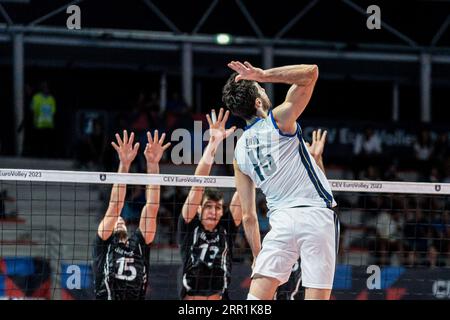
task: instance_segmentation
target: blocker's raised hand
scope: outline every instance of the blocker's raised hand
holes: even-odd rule
[[[118,143],[111,142],[111,144],[118,154],[120,162],[124,165],[129,167],[136,156],[139,148],[139,143],[135,143],[133,146],[134,138],[134,134],[132,131],[130,137],[128,137],[128,133],[125,129],[123,132],[123,137],[122,139],[118,133],[114,134]]]
[[[227,110],[224,114],[224,109],[220,108],[219,114],[216,120],[216,113],[214,109],[211,110],[211,117],[208,113],[206,116],[209,125],[211,141],[218,144],[223,140],[230,136],[237,128],[234,126],[228,129],[225,129],[226,123],[229,117],[230,112]]]
[[[311,144],[307,143],[306,144],[311,155],[317,160],[317,159],[321,159],[326,141],[327,132],[326,130],[322,132],[322,131],[323,130],[319,129],[318,130],[314,130],[312,134],[312,140]]]
[[[158,130],[156,130],[155,129],[153,139],[150,132],[147,132],[147,136],[148,142],[145,149],[144,154],[145,157],[148,164],[152,164],[159,163],[160,159],[161,159],[164,152],[171,144],[170,142],[164,145],[163,145],[166,135],[164,132],[159,140]]]

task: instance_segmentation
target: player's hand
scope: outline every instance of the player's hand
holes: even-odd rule
[[[148,142],[145,149],[144,153],[145,159],[146,157],[147,164],[158,164],[164,152],[171,144],[170,142],[164,145],[163,145],[166,135],[164,132],[159,140],[158,130],[156,130],[155,129],[153,139],[150,132],[147,132],[147,136]]]
[[[260,68],[257,68],[253,66],[248,62],[246,61],[242,63],[238,61],[230,61],[232,62],[228,63],[228,67],[237,72],[238,74],[235,79],[236,83],[237,82],[241,80],[247,80],[262,81],[262,80],[264,76],[264,70]]]
[[[214,109],[211,110],[211,117],[208,113],[206,116],[209,125],[210,133],[210,142],[217,145],[223,140],[229,137],[237,128],[234,126],[228,129],[225,129],[226,123],[229,117],[230,112],[227,110],[224,114],[224,109],[220,108],[219,114],[216,120],[216,113]]]
[[[322,132],[322,131],[323,130],[319,129],[318,130],[314,130],[312,134],[312,140],[311,144],[307,143],[306,144],[310,153],[314,158],[317,161],[322,158],[322,155],[324,150],[324,146],[326,142],[327,131],[326,130]]]
[[[134,132],[131,133],[130,137],[128,137],[128,133],[125,129],[123,132],[123,140],[117,132],[115,135],[117,141],[117,145],[115,142],[111,142],[111,144],[118,154],[120,162],[125,166],[129,167],[136,156],[139,148],[139,143],[135,143],[133,146],[134,138]]]

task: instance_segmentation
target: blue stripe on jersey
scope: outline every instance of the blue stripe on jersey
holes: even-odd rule
[[[262,120],[262,118],[258,118],[256,119],[252,122],[244,127],[244,130],[247,130],[248,129],[261,120]]]
[[[296,136],[298,132],[298,127],[294,134],[287,134],[282,132],[279,128],[275,120],[273,115],[272,110],[269,113],[269,115],[271,118],[273,125],[278,131],[280,135],[287,137],[292,137]]]
[[[315,171],[308,153],[304,144],[302,140],[302,132],[300,127],[298,124],[299,129],[297,136],[299,140],[299,151],[301,160],[306,169],[308,175],[320,197],[324,200],[327,207],[332,209],[332,203],[333,199],[331,195],[327,192],[321,183]]]

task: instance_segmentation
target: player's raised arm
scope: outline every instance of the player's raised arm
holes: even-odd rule
[[[195,172],[195,175],[202,176],[209,176],[214,160],[217,149],[221,142],[229,136],[235,131],[235,127],[228,129],[224,129],[229,116],[229,111],[224,112],[222,107],[216,120],[216,115],[215,110],[212,110],[211,117],[206,115],[210,130],[210,138],[208,144],[203,153]],[[183,219],[188,223],[195,217],[198,208],[201,204],[204,188],[202,187],[196,186],[192,187],[184,204],[182,210]]]
[[[236,191],[233,196],[230,205],[230,209],[235,225],[238,226],[241,224],[242,220],[242,209],[238,192]]]
[[[112,188],[109,205],[105,215],[98,227],[98,234],[101,239],[106,240],[112,235],[114,226],[120,216],[124,203],[126,192],[126,185],[120,184],[114,184]],[[129,138],[127,131],[123,130],[123,140],[118,133],[115,136],[118,143],[112,142],[111,144],[118,154],[120,161],[118,171],[120,173],[128,173],[132,162],[136,157],[139,147],[139,142],[133,145],[134,139],[134,133],[132,132]]]
[[[279,67],[265,70],[253,67],[248,61],[243,63],[236,61],[232,61],[227,65],[232,69],[238,73],[234,81],[247,80],[253,80],[259,82],[284,83],[292,85],[288,92],[284,102],[279,106],[273,110],[273,114],[278,126],[283,133],[294,134],[297,129],[296,121],[307,105],[312,95],[315,84],[319,74],[317,65],[308,65],[304,64]]]
[[[156,232],[157,220],[156,222],[160,203],[160,185],[148,185],[146,188],[146,203],[142,210],[140,220],[139,228],[144,238],[146,244],[150,244],[153,240]],[[164,152],[170,145],[170,142],[164,145],[163,144],[166,136],[164,132],[159,140],[158,130],[155,130],[153,139],[149,131],[147,134],[148,141],[144,153],[147,165],[147,173],[152,174],[159,174],[159,163]]]
[[[325,174],[325,170],[323,162],[323,155],[324,147],[326,142],[327,132],[326,130],[322,132],[321,129],[318,129],[313,131],[311,144],[307,143],[306,144],[310,153],[315,160],[317,164]]]
[[[252,180],[246,175],[241,172],[235,159],[234,163],[235,179],[237,192],[239,196],[242,210],[242,221],[246,237],[252,251],[253,257],[255,260],[261,249],[261,244],[259,226],[256,210],[256,197],[255,186]]]

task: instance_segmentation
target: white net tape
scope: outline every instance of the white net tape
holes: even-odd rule
[[[86,183],[101,184],[154,185],[177,186],[193,186],[216,187],[235,188],[234,178],[226,176],[205,176],[183,175],[161,174],[150,174],[99,172],[67,171],[45,170],[13,169],[0,169],[0,180],[32,182]],[[329,180],[333,191],[346,192],[366,192],[389,193],[426,194],[443,195],[450,195],[450,183],[429,183],[407,182],[375,181],[349,180]]]

